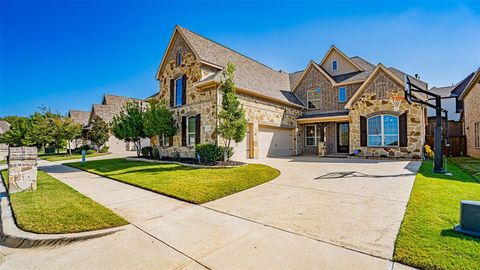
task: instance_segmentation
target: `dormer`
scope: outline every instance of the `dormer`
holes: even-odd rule
[[[333,45],[332,45],[322,60],[319,65],[331,76],[335,76],[345,74],[362,71],[363,69],[352,61],[351,59],[340,50]]]

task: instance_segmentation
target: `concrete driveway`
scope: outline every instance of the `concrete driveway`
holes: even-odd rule
[[[288,231],[296,233],[336,245],[371,255],[387,259],[392,259],[395,240],[406,208],[415,176],[421,162],[329,158],[305,157],[258,160],[254,162],[267,164],[279,169],[282,173],[280,177],[263,185],[205,204],[206,207]]]

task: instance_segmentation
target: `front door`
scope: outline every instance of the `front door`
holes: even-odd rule
[[[348,153],[349,149],[349,123],[337,123],[337,153]]]

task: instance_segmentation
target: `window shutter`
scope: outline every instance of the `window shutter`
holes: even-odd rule
[[[170,81],[170,107],[174,107],[174,81],[172,78]]]
[[[367,146],[367,121],[366,117],[362,116],[360,116],[360,146]]]
[[[200,144],[201,132],[201,114],[197,114],[196,117],[196,123],[195,140],[195,144]]]
[[[406,112],[399,116],[399,146],[402,147],[406,147],[408,143],[408,139],[407,120],[407,114]]]
[[[187,124],[187,118],[184,116],[182,116],[181,131],[181,138],[182,146],[186,146],[186,140]]]
[[[187,76],[184,74],[182,77],[182,105],[186,105],[186,95],[187,89],[186,91]]]
[[[173,146],[173,136],[169,138],[169,146]]]

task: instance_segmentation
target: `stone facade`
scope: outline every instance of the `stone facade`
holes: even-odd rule
[[[7,149],[9,148],[7,144],[0,144],[0,161],[8,160],[7,159],[8,153],[9,150]]]
[[[327,155],[326,151],[325,142],[319,142],[318,145],[318,150],[317,155],[322,157]]]
[[[480,147],[476,147],[475,130],[475,123],[479,123],[480,126],[480,82],[477,82],[473,87],[467,94],[463,99],[464,103],[464,119],[465,133],[467,140],[467,155],[474,157],[480,158]]]
[[[333,86],[330,80],[326,76],[316,69],[312,67],[305,76],[295,91],[296,96],[307,106],[307,94],[311,100],[314,99],[311,103],[314,108],[307,109],[307,111],[318,112],[325,112],[343,110],[346,102],[339,102],[339,86]],[[342,86],[346,88],[347,100],[349,100],[360,86],[360,82],[355,84],[350,84]],[[316,88],[320,88],[320,91],[317,92]]]
[[[350,120],[350,153],[356,150],[360,150],[360,156],[381,156],[411,158],[421,158],[424,140],[424,127],[425,123],[423,107],[417,103],[408,104],[405,100],[401,103],[399,111],[395,111],[389,100],[390,96],[399,96],[403,95],[403,91],[402,87],[391,79],[388,75],[381,71],[369,84],[364,91],[363,95],[354,103],[349,112]],[[381,114],[399,115],[405,111],[407,114],[407,130],[408,140],[407,147],[363,147],[360,143],[360,116],[369,117]]]
[[[10,147],[9,153],[9,157],[8,172],[9,193],[14,193],[29,190],[36,190],[37,186],[37,149],[34,147]]]

